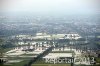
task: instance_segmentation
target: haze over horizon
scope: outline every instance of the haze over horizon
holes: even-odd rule
[[[70,14],[68,15],[77,14],[75,15],[87,14],[91,15],[92,14],[99,14],[99,8],[100,10],[99,5],[99,0],[0,0],[0,12],[15,13],[26,13],[41,14]]]

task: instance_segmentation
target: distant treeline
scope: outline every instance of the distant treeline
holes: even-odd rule
[[[0,30],[0,36],[10,36],[20,34],[29,34],[33,35],[37,32],[36,31],[32,30],[24,30],[20,31],[16,30]]]

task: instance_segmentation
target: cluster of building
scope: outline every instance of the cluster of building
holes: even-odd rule
[[[76,49],[74,45],[81,44],[79,45],[87,43],[85,42],[87,41],[83,39],[85,38],[83,38],[78,34],[49,34],[51,35],[44,33],[38,33],[34,36],[30,35],[18,35],[10,37],[15,41],[14,43],[18,46],[9,51],[5,53],[4,57],[23,57],[21,58],[26,57],[26,58],[29,57],[36,57],[41,54],[45,52],[46,51],[51,47],[53,47],[51,51],[52,52],[47,52],[49,53],[41,58],[46,62],[44,63],[55,63],[53,64],[60,63],[70,63],[81,64],[85,64],[90,65],[90,60],[85,61],[82,59],[83,61],[82,62],[80,61],[77,62],[76,60],[80,60],[80,59],[82,56],[82,54],[80,53],[84,52],[86,52],[81,49]],[[12,63],[12,60],[7,59],[10,60],[6,63]],[[19,60],[20,63],[23,60]],[[73,62],[74,61],[76,62]],[[86,63],[87,62],[89,63]]]
[[[42,33],[38,33],[34,36],[30,35],[20,35],[12,36],[12,39],[15,39],[15,42],[20,45],[23,45],[27,44],[25,45],[29,44],[33,44],[37,42],[38,41],[40,41],[46,43],[48,41],[54,41],[65,40],[65,41],[69,40],[70,41],[69,44],[83,44],[87,42],[86,39],[82,38],[79,34],[50,34]],[[17,40],[19,41],[16,41]]]
[[[51,52],[47,55],[43,57],[43,59],[45,62],[46,63],[51,63],[55,64],[59,63],[57,64],[62,63],[74,63],[76,65],[82,64],[85,65],[90,65],[94,63],[95,63],[94,58],[95,57],[91,57],[91,60],[90,57],[86,57],[82,55],[81,50],[72,49],[68,47],[67,46],[64,50],[60,50],[56,48],[51,51],[53,52]]]

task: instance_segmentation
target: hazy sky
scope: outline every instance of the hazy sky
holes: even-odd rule
[[[41,13],[59,13],[74,14],[88,14],[99,13],[100,9],[99,11],[100,7],[99,9],[99,2],[100,0],[0,0],[0,11],[3,12],[26,12]]]

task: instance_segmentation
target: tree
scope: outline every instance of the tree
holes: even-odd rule
[[[1,60],[2,57],[3,59],[3,49],[4,51],[3,43],[4,41],[0,38],[0,64],[2,65],[3,64],[3,60]]]
[[[3,41],[4,40],[0,39],[0,55],[1,59],[3,56],[3,49],[2,44],[3,46]]]

